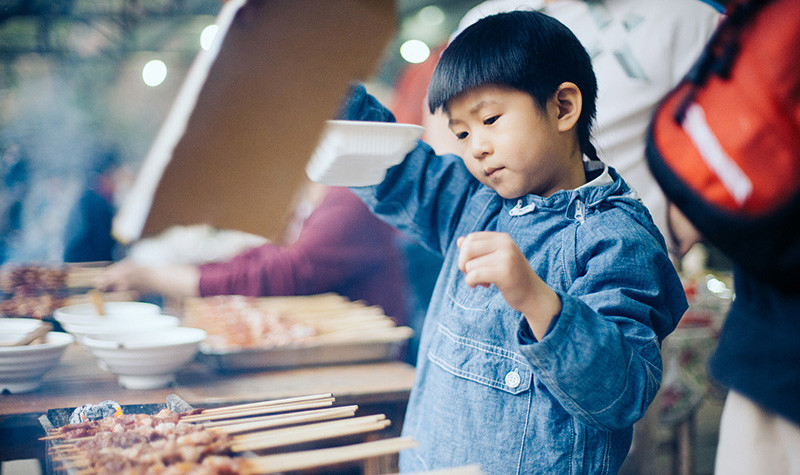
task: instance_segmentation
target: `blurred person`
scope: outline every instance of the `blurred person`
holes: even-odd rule
[[[7,247],[21,230],[22,226],[22,209],[24,200],[30,189],[29,176],[29,162],[24,150],[17,142],[11,142],[3,149],[1,162],[3,177],[3,189],[0,198],[0,265],[7,259]]]
[[[664,100],[653,117],[647,151],[650,167],[669,198],[675,203],[678,219],[688,219],[682,249],[687,249],[701,237],[726,253],[734,264],[734,298],[707,368],[712,378],[729,389],[721,417],[715,467],[717,474],[800,474],[800,294],[800,135],[800,52],[800,4],[795,0],[739,0],[727,2],[727,17],[688,76]]]
[[[109,267],[99,279],[98,286],[101,290],[134,290],[161,294],[173,298],[220,295],[273,296],[309,295],[330,292],[381,307],[386,314],[402,324],[406,324],[406,278],[401,256],[394,242],[395,231],[373,216],[362,202],[349,189],[311,184],[306,189],[304,202],[299,206],[282,242],[266,243],[247,250],[225,261],[194,264],[144,265],[129,257]]]
[[[534,11],[518,11],[485,17],[460,33],[444,51],[429,87],[429,110],[443,109],[461,148],[461,156],[439,154],[422,142],[376,186],[352,188],[377,215],[445,257],[425,320],[416,377],[402,431],[420,442],[417,448],[400,453],[401,471],[420,471],[478,463],[489,473],[616,472],[629,451],[633,422],[641,417],[659,388],[661,363],[658,345],[672,331],[686,308],[686,299],[662,237],[621,176],[600,161],[590,138],[597,87],[588,53],[568,28],[551,17]],[[391,113],[358,85],[350,94],[346,118],[393,121]]]
[[[701,0],[675,0],[668,2],[661,0],[489,0],[481,3],[466,13],[458,27],[459,31],[483,16],[504,11],[523,9],[539,10],[559,20],[571,29],[586,47],[591,56],[598,83],[597,115],[594,135],[603,160],[615,168],[639,195],[665,238],[673,255],[677,255],[677,243],[671,238],[667,200],[652,176],[644,158],[645,138],[652,112],[663,96],[673,88],[689,70],[722,18],[718,9]]]
[[[119,195],[120,189],[124,189],[124,178],[128,178],[129,170],[123,165],[118,149],[109,146],[97,152],[92,159],[86,186],[68,215],[64,237],[64,262],[78,262],[111,261],[119,259],[121,251],[111,233],[112,221],[117,208],[116,201]]]

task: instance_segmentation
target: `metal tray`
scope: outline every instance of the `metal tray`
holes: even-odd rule
[[[353,363],[380,361],[400,358],[402,352],[406,345],[407,339],[396,341],[369,341],[341,344],[268,348],[253,348],[237,350],[221,350],[207,347],[202,344],[196,359],[208,365],[218,371],[239,370],[259,370],[282,369],[297,367],[321,365]]]

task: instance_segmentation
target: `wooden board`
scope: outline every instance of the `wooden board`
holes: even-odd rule
[[[389,0],[231,0],[224,5],[218,19],[219,35],[210,49],[199,54],[178,96],[143,165],[130,197],[116,216],[113,229],[114,236],[125,244],[175,225],[208,224],[218,228],[235,229],[273,239],[280,238],[289,219],[298,189],[305,180],[305,168],[321,135],[326,120],[334,118],[351,82],[371,77],[396,27],[395,4]]]

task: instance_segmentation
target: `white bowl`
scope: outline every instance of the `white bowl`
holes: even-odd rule
[[[114,333],[119,334],[150,333],[167,328],[179,327],[180,319],[174,316],[159,314],[153,315],[144,315],[132,317],[94,317],[94,319],[87,319],[81,323],[76,323],[60,322],[64,330],[76,336],[79,343],[81,343],[84,337]]]
[[[92,324],[96,322],[98,318],[116,318],[125,319],[134,318],[143,315],[157,315],[161,313],[160,307],[154,304],[143,302],[137,302],[130,301],[126,302],[104,302],[104,315],[98,316],[94,306],[91,304],[77,304],[59,308],[54,311],[53,315],[54,319],[63,325],[64,323],[83,324]]]
[[[37,390],[41,385],[43,376],[57,365],[65,350],[75,340],[72,335],[60,332],[49,332],[46,336],[46,343],[7,347],[0,347],[0,392],[21,393]],[[38,320],[22,318],[0,318],[0,342],[10,342],[18,339],[42,323]]]
[[[121,386],[131,389],[154,389],[168,386],[174,380],[174,374],[193,359],[201,342],[207,337],[206,332],[197,328],[183,327],[174,327],[147,333],[123,334],[103,334],[84,337],[81,342],[97,359],[100,367],[116,375]]]
[[[332,120],[327,122],[323,135],[306,169],[307,176],[313,181],[332,186],[365,186],[380,183],[390,167],[402,161],[406,154],[414,147],[425,128],[412,124],[360,121]]]

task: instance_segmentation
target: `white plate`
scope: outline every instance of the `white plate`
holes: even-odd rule
[[[307,176],[313,181],[332,186],[366,186],[381,183],[388,168],[401,162],[407,153],[413,149],[424,128],[419,125],[381,122],[332,120],[328,121],[322,138],[313,155],[306,169]]]

